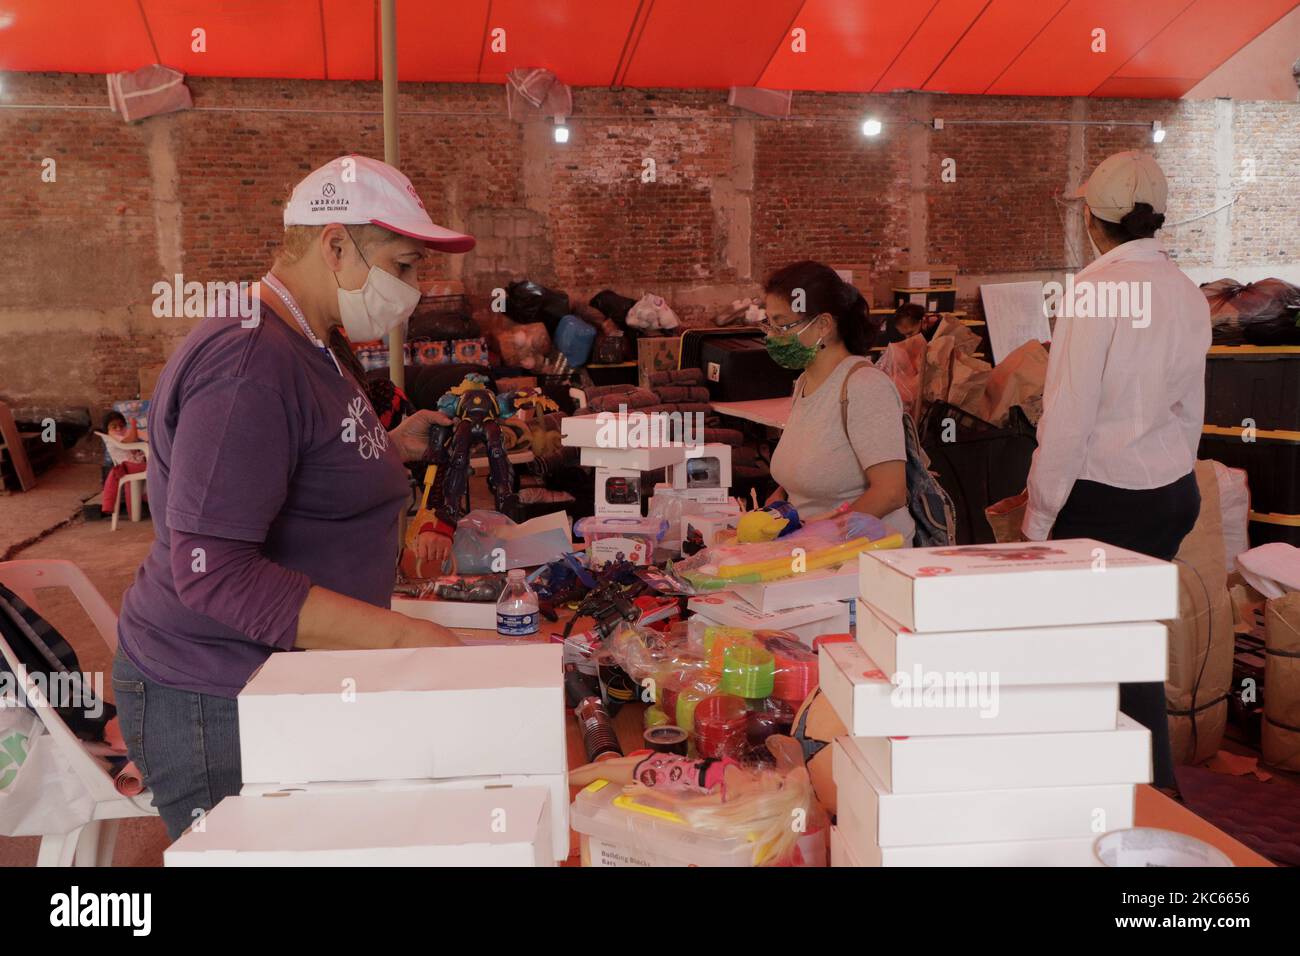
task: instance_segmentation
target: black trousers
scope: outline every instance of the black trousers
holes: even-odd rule
[[[1076,482],[1053,527],[1052,537],[1059,539],[1087,537],[1163,560],[1172,560],[1198,518],[1201,500],[1195,474],[1190,473],[1179,480],[1160,488],[1145,490],[1127,490],[1083,479]],[[1162,682],[1120,684],[1120,709],[1152,732],[1154,785],[1162,788],[1177,789],[1166,709],[1165,687]]]

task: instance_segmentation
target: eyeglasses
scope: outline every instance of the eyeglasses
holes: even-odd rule
[[[768,317],[758,327],[768,335],[787,335],[809,324],[817,318],[817,316],[805,316],[796,317],[787,323],[779,323]]]

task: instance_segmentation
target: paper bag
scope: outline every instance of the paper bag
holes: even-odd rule
[[[985,516],[994,535],[994,539],[996,543],[1026,541],[1021,529],[1027,507],[1028,495],[1026,490],[1018,494],[1004,499],[985,508]]]
[[[1264,763],[1286,770],[1300,771],[1300,591],[1292,591],[1282,597],[1268,600],[1265,610],[1265,637],[1266,659],[1263,694],[1264,712],[1261,730],[1261,747]]]
[[[1202,500],[1200,514],[1193,529],[1184,540],[1176,557],[1180,587],[1180,611],[1178,620],[1166,622],[1169,633],[1169,671],[1166,686],[1166,703],[1170,724],[1171,746],[1176,763],[1193,764],[1212,756],[1219,749],[1226,723],[1235,643],[1231,600],[1228,592],[1218,488],[1212,462],[1198,460],[1195,471]]]
[[[993,370],[992,365],[969,354],[959,352],[954,354],[950,384],[948,392],[947,403],[979,417],[983,409],[987,383]]]
[[[1044,389],[1049,354],[1040,341],[1031,340],[1018,347],[993,368],[987,380],[983,408],[972,413],[998,426],[1005,424],[1013,406],[1020,405],[1031,423],[1036,425],[1042,414]]]

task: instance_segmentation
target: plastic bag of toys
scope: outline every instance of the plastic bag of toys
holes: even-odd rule
[[[798,743],[789,737],[773,736],[766,741],[763,756],[744,763],[730,758],[711,759],[664,751],[617,758],[579,767],[570,774],[570,784],[583,787],[573,806],[572,823],[580,838],[584,866],[620,865],[677,866],[826,866],[829,818],[817,802]]]
[[[544,564],[555,556],[572,550],[567,516],[562,512],[542,516],[520,524],[497,511],[473,510],[458,522],[453,540],[453,553],[456,569],[463,574],[484,574],[504,571],[518,567],[532,567]]]
[[[802,523],[798,530],[772,540],[741,543],[733,541],[714,546],[676,565],[674,571],[700,591],[723,589],[738,584],[771,581],[810,571],[836,567],[857,557],[863,551],[903,547],[902,536],[890,533],[879,519],[858,512],[846,511]]]

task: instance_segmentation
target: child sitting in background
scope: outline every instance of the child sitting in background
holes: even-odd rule
[[[146,458],[143,452],[137,449],[128,450],[126,459],[115,461],[106,477],[101,498],[101,511],[105,514],[112,514],[117,496],[118,486],[123,476],[146,471],[147,465]],[[145,440],[133,423],[128,421],[122,413],[110,410],[105,416],[103,423],[103,432],[119,443],[133,443]]]

